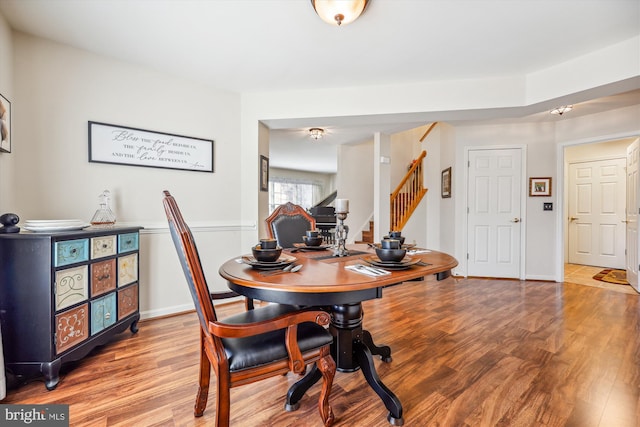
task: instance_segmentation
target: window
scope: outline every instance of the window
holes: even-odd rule
[[[307,210],[316,203],[322,195],[323,187],[320,183],[307,180],[292,179],[275,177],[269,180],[269,212],[271,213],[279,205],[289,202],[299,205]]]

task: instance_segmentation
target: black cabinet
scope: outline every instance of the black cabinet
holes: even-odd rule
[[[89,228],[83,230],[51,233],[22,232],[11,234],[0,234],[0,322],[6,370],[17,376],[44,375],[46,387],[50,390],[57,386],[61,364],[80,359],[97,346],[106,344],[113,335],[122,332],[128,328],[135,334],[139,317],[139,227]]]

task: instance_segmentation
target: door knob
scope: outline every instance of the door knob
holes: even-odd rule
[[[515,218],[511,220],[511,222],[518,223],[520,222],[520,218]]]
[[[574,217],[570,217],[569,220],[572,221],[578,220],[580,218]]]

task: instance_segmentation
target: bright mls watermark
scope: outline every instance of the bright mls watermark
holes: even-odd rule
[[[49,427],[69,427],[69,405],[60,404],[40,405],[18,404],[8,404],[4,405],[0,405],[0,426],[26,426]]]

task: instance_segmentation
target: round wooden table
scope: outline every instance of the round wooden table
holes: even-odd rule
[[[285,304],[321,307],[331,313],[330,330],[334,337],[332,352],[338,370],[342,372],[362,371],[368,383],[379,396],[389,411],[387,419],[393,425],[403,425],[402,407],[398,398],[382,383],[374,367],[372,354],[378,355],[386,362],[391,362],[391,349],[387,346],[378,346],[374,344],[371,334],[362,327],[363,320],[362,301],[382,297],[384,287],[435,274],[439,280],[448,277],[451,269],[458,265],[456,258],[444,253],[435,251],[423,252],[407,256],[418,262],[403,270],[390,271],[391,274],[373,277],[344,268],[351,265],[366,264],[363,259],[375,256],[375,251],[367,245],[348,245],[349,255],[344,257],[335,257],[330,249],[322,251],[297,250],[283,251],[283,255],[295,256],[295,263],[303,266],[299,272],[267,276],[264,271],[254,269],[246,263],[238,262],[242,258],[234,258],[224,263],[219,270],[220,275],[228,281],[229,288],[242,295],[259,300]],[[306,376],[291,387],[287,397],[287,410],[297,409],[300,400],[308,388],[322,377],[314,366]]]

